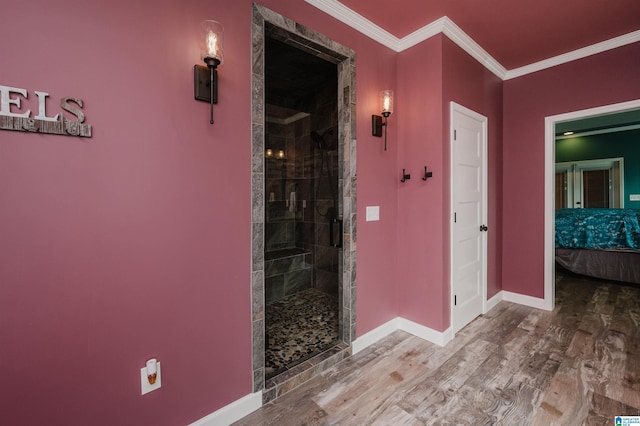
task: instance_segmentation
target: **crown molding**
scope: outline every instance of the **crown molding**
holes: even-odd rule
[[[404,51],[444,31],[446,21],[451,21],[445,15],[443,17],[415,31],[399,40],[398,47],[398,52]]]
[[[610,50],[622,46],[640,41],[640,30],[570,52],[514,69],[508,70],[503,66],[450,19],[445,16],[427,25],[400,39],[352,10],[336,0],[304,0],[308,3],[358,31],[368,37],[397,52],[401,52],[414,46],[440,33],[444,34],[457,45],[502,80],[508,80]]]
[[[445,17],[443,32],[446,36],[498,77],[504,80],[508,72],[504,66],[503,66],[450,19]]]
[[[525,75],[545,69],[590,56],[630,44],[640,41],[640,30],[633,32],[573,51],[537,62],[518,68],[507,71],[505,80],[516,78]]]
[[[386,31],[371,21],[360,15],[336,0],[304,0],[308,3],[358,31],[366,36],[395,51],[400,53],[399,46],[400,42],[399,38]]]

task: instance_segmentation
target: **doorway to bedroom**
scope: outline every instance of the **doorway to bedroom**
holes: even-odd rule
[[[545,137],[545,304],[552,309],[555,297],[555,285],[562,276],[562,269],[566,266],[589,275],[595,260],[578,259],[578,255],[593,254],[608,256],[612,254],[599,253],[593,247],[589,251],[576,247],[563,247],[569,239],[573,245],[579,245],[577,236],[569,236],[572,228],[565,228],[564,222],[586,221],[572,216],[588,214],[590,220],[594,220],[591,211],[606,215],[610,209],[623,209],[640,210],[640,176],[635,176],[634,170],[640,170],[640,146],[636,143],[640,136],[640,100],[636,100],[587,110],[547,117]],[[636,263],[637,258],[630,258],[631,253],[614,256],[626,258],[616,267],[611,266],[619,259],[596,260],[606,269],[624,269],[629,262]],[[628,277],[612,275],[605,271],[603,276],[622,281],[632,279]],[[556,256],[559,252],[564,259],[556,265]],[[556,229],[556,217],[562,230]],[[556,252],[556,244],[562,247]]]

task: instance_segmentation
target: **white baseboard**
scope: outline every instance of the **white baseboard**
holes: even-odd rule
[[[401,317],[397,317],[366,333],[352,342],[352,354],[356,354],[364,349],[397,330],[401,330],[409,333],[440,346],[444,346],[453,339],[453,333],[451,327],[443,332],[440,332]],[[546,300],[526,295],[501,290],[485,303],[486,313],[496,306],[503,300],[543,310],[551,310]]]
[[[355,354],[359,352],[399,329],[399,316],[364,334],[352,342],[352,354]]]
[[[503,300],[510,302],[516,303],[527,306],[548,311],[552,309],[548,306],[548,302],[544,299],[516,293],[506,291],[502,290],[502,296]]]
[[[486,302],[486,312],[484,313],[488,312],[496,306],[500,301],[504,300],[503,291],[499,291],[499,292]]]
[[[237,421],[256,410],[262,406],[262,391],[250,394],[229,404],[189,425],[190,426],[227,426]]]
[[[436,331],[430,328],[401,317],[397,317],[366,333],[352,342],[352,354],[356,354],[369,346],[373,344],[397,330],[401,330],[438,345],[443,346],[452,339],[451,327],[443,332]]]
[[[399,317],[397,319],[399,323],[399,329],[419,337],[424,340],[431,342],[440,346],[445,346],[453,337],[452,329],[449,328],[443,332],[437,331],[423,325],[414,322],[404,318]]]

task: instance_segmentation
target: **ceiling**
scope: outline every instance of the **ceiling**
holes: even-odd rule
[[[439,32],[445,34],[502,79],[510,79],[549,67],[631,43],[640,42],[640,0],[538,0],[526,3],[516,0],[396,0],[392,2],[384,0],[304,0],[309,3],[392,49],[402,51]],[[640,128],[640,109],[557,124],[556,129],[561,138],[565,130],[585,135]]]
[[[305,0],[325,11],[332,8],[339,11],[333,16],[345,15],[344,10],[354,12],[397,38],[402,39],[445,16],[451,20],[493,58],[507,70],[515,69],[640,30],[640,0],[538,0],[525,2],[516,0],[396,0],[392,2],[380,0]],[[638,34],[634,34],[633,41],[639,40]]]
[[[636,109],[612,114],[607,114],[564,122],[557,123],[555,128],[557,139],[571,138],[581,136],[585,136],[623,131],[640,129],[640,110]],[[572,132],[566,135],[565,132]]]

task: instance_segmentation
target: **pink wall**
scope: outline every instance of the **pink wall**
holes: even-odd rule
[[[251,392],[250,267],[250,106],[251,0],[227,2],[221,0],[99,1],[94,2],[34,0],[5,7],[0,34],[3,44],[0,84],[29,89],[21,110],[38,110],[34,90],[49,91],[48,114],[58,113],[58,98],[71,95],[85,100],[84,112],[95,133],[92,139],[0,131],[0,366],[0,424],[187,424]],[[263,3],[357,50],[358,130],[358,213],[367,205],[381,205],[381,222],[365,223],[363,213],[358,220],[358,333],[365,332],[395,316],[394,292],[396,236],[395,147],[382,154],[380,140],[370,136],[370,114],[376,111],[377,91],[395,82],[395,54],[298,0],[271,0]],[[217,19],[225,25],[225,63],[219,68],[220,89],[213,127],[208,122],[208,105],[192,100],[192,66],[198,61],[197,26],[202,19]],[[141,397],[139,371],[149,357],[157,357],[163,364],[163,388]]]
[[[17,40],[3,45],[0,84],[29,89],[22,111],[37,108],[33,91],[49,91],[49,114],[58,113],[58,98],[71,95],[84,99],[87,122],[94,126],[94,137],[89,139],[0,131],[0,360],[0,424],[183,424],[194,421],[251,392],[250,265],[250,106],[251,0],[229,3],[222,0],[96,1],[89,6],[77,0],[13,2],[0,28],[0,40]],[[354,49],[357,55],[357,332],[359,336],[399,315],[440,331],[449,326],[448,249],[448,102],[454,100],[489,117],[489,256],[489,297],[501,289],[542,296],[543,120],[545,116],[640,97],[640,48],[638,44],[502,83],[440,34],[398,55],[299,0],[265,0],[261,3]],[[197,24],[208,17],[220,20],[226,29],[225,62],[220,69],[220,87],[215,126],[208,125],[208,106],[192,99],[192,66],[198,61]],[[383,152],[381,139],[370,136],[370,115],[378,112],[378,91],[396,89],[396,112],[389,118],[389,151]],[[153,355],[163,362],[163,389],[140,397],[138,369]],[[380,206],[380,222],[365,222],[365,206]],[[423,183],[420,174],[426,164],[435,176]],[[399,181],[402,167],[413,175],[405,185]]]
[[[488,118],[488,143],[487,148],[488,160],[487,204],[489,230],[487,234],[487,297],[490,298],[501,290],[502,248],[502,136],[503,113],[502,108],[503,81],[491,72],[447,38],[443,36],[443,97],[444,125],[443,144],[447,147],[445,164],[449,167],[450,161],[449,136],[450,120],[450,102],[453,101],[483,115]],[[450,217],[449,213],[450,197],[448,192],[444,204],[446,208],[443,226],[448,230]],[[449,180],[446,181],[446,189],[450,186]],[[446,239],[447,244],[450,238],[447,232]],[[447,167],[447,176],[451,173]],[[447,254],[450,246],[446,245]],[[445,267],[448,273],[448,262]],[[451,279],[447,274],[447,280]]]
[[[215,3],[162,1],[158,2],[103,1],[91,3],[68,1],[12,3],[0,31],[0,39],[17,41],[4,44],[1,84],[29,89],[30,94],[22,109],[37,109],[33,90],[49,91],[50,116],[59,111],[58,99],[67,95],[84,99],[86,118],[95,131],[92,139],[1,131],[0,136],[0,234],[4,235],[0,255],[1,424],[185,424],[248,393],[251,389],[249,268],[250,250],[250,175],[240,171],[250,165],[250,116],[248,112],[249,26],[250,6],[215,8]],[[226,56],[220,72],[220,98],[214,126],[209,125],[207,104],[193,101],[192,66],[198,59],[197,26],[203,16],[214,16],[226,24]],[[163,363],[163,389],[141,397],[139,370],[151,356]],[[241,348],[236,354],[225,347]]]
[[[632,100],[640,98],[640,42],[600,54],[518,78],[506,81],[504,85],[504,92],[503,215],[503,289],[536,297],[544,297],[543,277],[544,259],[543,237],[544,225],[544,117]]]
[[[437,35],[399,54],[398,61],[398,104],[396,121],[398,128],[398,162],[395,177],[398,193],[398,308],[400,317],[443,331],[445,311],[444,252],[443,207],[442,202],[445,191],[445,169],[442,139],[443,126],[442,95],[442,35]],[[434,177],[426,181],[420,180],[426,164]],[[412,178],[404,183],[400,182],[403,167]]]
[[[450,218],[450,187],[449,104],[454,101],[489,117],[489,207],[489,225],[492,229],[488,243],[488,297],[494,296],[501,288],[500,278],[501,264],[501,178],[502,82],[443,35],[438,35],[398,55],[399,89],[402,109],[397,120],[400,128],[398,172],[405,167],[412,175],[412,179],[404,184],[399,182],[398,222],[398,288],[399,312],[401,316],[440,331],[446,330],[450,324],[449,222]],[[434,176],[425,182],[421,180],[425,164]]]

